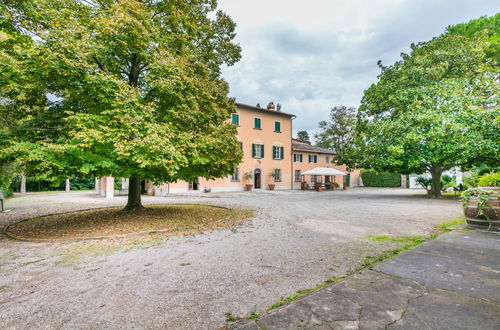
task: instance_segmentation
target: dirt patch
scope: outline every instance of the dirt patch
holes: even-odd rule
[[[151,205],[142,209],[126,212],[121,208],[110,208],[68,213],[35,218],[13,224],[7,228],[7,233],[14,237],[22,239],[67,239],[92,238],[105,236],[124,235],[134,233],[145,233],[158,231],[179,232],[216,229],[230,226],[239,220],[252,216],[251,211],[246,210],[230,209],[206,205]]]

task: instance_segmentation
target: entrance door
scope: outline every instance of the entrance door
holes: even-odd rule
[[[256,189],[260,189],[261,187],[261,171],[260,169],[256,169],[254,172],[254,188]]]

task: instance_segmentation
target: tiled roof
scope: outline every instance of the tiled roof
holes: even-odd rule
[[[257,107],[239,103],[235,103],[237,107],[245,108],[246,109],[250,110],[254,110],[258,112],[263,112],[272,114],[277,115],[285,116],[290,117],[295,117],[295,115],[279,111],[275,110],[270,110],[263,108]]]
[[[310,145],[301,143],[292,143],[292,147],[293,151],[305,152],[316,153],[326,154],[330,154],[334,155],[335,153],[333,150],[315,146]]]

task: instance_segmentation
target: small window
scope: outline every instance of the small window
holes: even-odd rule
[[[279,121],[275,121],[275,127],[274,132],[281,133],[281,123]]]
[[[254,129],[261,129],[261,119],[259,118],[254,118]]]
[[[236,182],[240,181],[239,176],[239,168],[235,168],[235,169],[231,177],[231,181]]]
[[[274,180],[276,182],[281,182],[281,169],[275,169],[274,172],[275,175]]]
[[[311,181],[312,183],[316,183],[317,181],[317,176],[315,175],[311,175]]]
[[[303,160],[303,155],[301,154],[294,154],[294,162],[302,162]]]
[[[252,157],[255,158],[263,158],[264,156],[264,145],[258,144],[252,144]]]
[[[284,147],[273,146],[273,159],[280,160],[282,160],[284,157]]]
[[[239,126],[239,115],[237,114],[232,114],[232,124],[238,126]]]
[[[326,156],[325,159],[326,157],[325,161],[327,164],[330,163],[330,156]]]
[[[295,170],[295,182],[300,182],[301,180],[301,170]]]
[[[309,155],[309,163],[317,163],[317,155]]]

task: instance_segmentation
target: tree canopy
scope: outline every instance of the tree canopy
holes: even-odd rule
[[[378,81],[365,91],[359,110],[355,138],[355,152],[358,156],[358,166],[384,171],[392,171],[405,174],[431,172],[433,180],[432,193],[437,197],[440,193],[440,178],[442,171],[457,166],[465,169],[476,163],[498,163],[500,152],[499,143],[500,139],[499,86],[494,80],[497,71],[491,60],[486,56],[485,51],[490,44],[480,35],[473,38],[445,34],[429,41],[412,45],[410,54],[402,54],[402,59],[390,66],[384,66],[379,63],[381,70]]]
[[[47,176],[63,179],[69,176],[106,176],[131,178],[128,207],[140,207],[140,180],[150,180],[156,183],[220,177],[230,174],[240,161],[241,155],[235,127],[227,121],[234,108],[234,101],[228,97],[228,85],[220,76],[221,65],[234,65],[240,58],[240,47],[233,43],[235,24],[225,13],[216,10],[217,0],[60,0],[6,0],[1,6],[2,15],[0,41],[1,60],[0,65],[0,116],[16,125],[0,132],[4,134],[0,156],[3,163],[14,160],[21,161],[27,175],[43,173]],[[23,42],[29,46],[20,47]]]
[[[310,138],[308,132],[304,130],[297,132],[297,139],[303,142],[307,142],[310,143]]]
[[[316,145],[321,147],[333,149],[336,153],[335,160],[339,164],[351,163],[351,151],[356,123],[356,115],[357,109],[353,107],[347,107],[342,105],[333,107],[330,112],[328,121],[323,121],[319,122],[319,131],[315,135]]]
[[[495,60],[497,65],[500,65],[500,12],[490,17],[484,16],[472,20],[466,23],[463,23],[452,26],[448,26],[446,30],[447,34],[464,36],[466,37],[473,38],[481,33],[485,33],[489,46],[485,49],[486,56]]]

